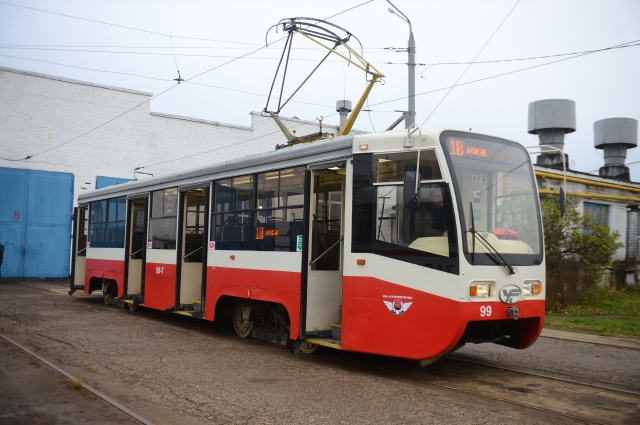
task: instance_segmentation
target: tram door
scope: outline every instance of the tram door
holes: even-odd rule
[[[144,276],[146,251],[145,249],[147,237],[146,235],[147,223],[147,198],[129,200],[128,210],[129,214],[128,218],[129,222],[128,228],[126,258],[126,265],[125,302],[129,304],[132,309],[139,303],[142,303],[144,298]]]
[[[180,196],[180,206],[181,210],[179,227],[180,231],[178,242],[178,262],[179,266],[178,275],[178,282],[176,291],[177,303],[176,311],[182,311],[194,317],[199,317],[203,315],[206,265],[208,216],[209,194],[209,186],[189,190],[181,191]]]
[[[87,229],[87,207],[76,207],[74,210],[74,223],[72,245],[72,263],[70,285],[70,289],[69,294],[73,294],[75,290],[83,290],[85,285],[86,261]]]
[[[319,171],[312,171],[311,175],[310,226],[310,253],[307,283],[307,303],[306,330],[308,335],[322,336],[330,332],[332,324],[340,324],[340,310],[342,302],[342,266],[344,203],[344,192],[345,170],[343,166]]]

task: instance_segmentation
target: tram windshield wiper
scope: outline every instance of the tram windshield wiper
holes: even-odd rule
[[[475,242],[476,238],[482,243],[489,252],[486,253],[488,257],[492,259],[495,263],[502,266],[506,269],[509,274],[515,274],[515,271],[511,265],[507,263],[497,250],[490,243],[487,239],[482,236],[479,232],[475,230],[475,221],[473,215],[472,202],[469,203],[470,209],[471,227],[468,233],[470,233],[474,236],[472,244],[473,247],[472,252],[472,264],[474,259],[475,251]]]

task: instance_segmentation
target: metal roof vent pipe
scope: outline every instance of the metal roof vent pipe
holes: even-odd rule
[[[338,112],[340,116],[340,123],[339,128],[342,129],[346,122],[349,114],[352,110],[352,102],[349,100],[337,100],[336,103],[336,112]]]
[[[630,181],[630,170],[625,164],[627,150],[637,147],[638,141],[638,121],[630,118],[609,118],[594,122],[594,141],[595,149],[604,149],[604,166],[600,168],[599,173],[600,177],[607,177],[621,180]]]
[[[533,102],[529,104],[528,111],[528,132],[531,134],[537,134],[539,138],[539,145],[548,145],[563,150],[564,146],[564,135],[576,131],[576,120],[575,101],[566,99],[547,99]],[[554,168],[563,169],[562,154],[556,151],[542,152],[538,157],[536,163],[539,165]],[[569,169],[568,155],[564,154],[565,158],[566,169]]]

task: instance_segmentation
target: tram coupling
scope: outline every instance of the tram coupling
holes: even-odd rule
[[[519,317],[519,313],[520,311],[519,307],[515,306],[513,307],[508,307],[507,310],[507,315],[508,317],[512,317],[517,321]]]

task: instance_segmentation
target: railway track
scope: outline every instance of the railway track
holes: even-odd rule
[[[601,385],[574,379],[559,377],[520,369],[507,364],[493,364],[458,358],[455,354],[444,359],[425,369],[418,370],[403,360],[391,359],[345,352],[329,351],[327,355],[314,355],[314,361],[319,361],[333,366],[402,381],[419,386],[431,386],[468,395],[537,411],[573,421],[594,424],[634,422],[640,420],[640,412],[636,411],[640,398],[640,392],[613,386]],[[0,335],[4,339],[70,379],[74,378],[45,360],[5,337]],[[21,284],[19,286],[30,289],[58,294],[58,291]],[[87,389],[125,413],[130,414],[109,401],[106,395],[98,394],[85,386]],[[527,393],[528,385],[538,385],[532,390]],[[499,370],[500,374],[490,373],[489,370]],[[142,418],[141,423],[151,423]]]
[[[323,356],[322,360],[329,364],[345,366],[351,370],[364,370],[387,377],[393,377],[423,385],[432,386],[452,391],[551,414],[560,417],[591,424],[604,424],[625,423],[626,421],[610,416],[607,410],[619,410],[616,407],[627,407],[630,415],[635,415],[633,420],[640,420],[640,392],[547,375],[503,366],[465,360],[450,356],[432,365],[441,367],[435,371],[435,376],[426,377],[417,375],[423,371],[395,371],[392,367],[383,372],[376,360],[371,363],[364,361],[355,362],[344,358],[346,356]],[[478,366],[489,369],[495,369],[508,374],[525,376],[535,380],[550,381],[561,385],[566,394],[579,394],[574,399],[588,399],[588,396],[601,398],[600,404],[607,405],[607,409],[602,410],[592,417],[571,412],[567,409],[553,408],[546,405],[555,404],[546,402],[544,396],[533,402],[517,400],[512,397],[502,396],[491,393],[494,388],[473,388],[473,384],[469,385],[471,381],[478,378],[469,374],[460,379],[452,378],[446,369],[451,367],[443,365],[444,361],[458,362],[473,366]],[[522,390],[515,385],[504,385],[515,391]],[[580,411],[589,410],[584,406],[576,406],[574,410]],[[518,382],[518,378],[511,376],[511,381]],[[576,390],[576,387],[584,387],[586,391]],[[568,406],[572,403],[554,403]],[[580,398],[580,393],[589,395]],[[546,386],[542,382],[541,386],[547,390]],[[546,398],[551,399],[551,394]]]
[[[107,403],[117,409],[144,425],[154,425],[154,423],[138,414],[133,411],[102,392],[83,382],[65,370],[42,357],[4,335],[0,332],[0,338],[11,344],[26,354],[36,359],[41,363],[47,366],[62,375],[73,383],[79,383],[82,387]]]
[[[481,362],[476,362],[464,359],[461,359],[455,356],[448,356],[445,358],[452,360],[501,370],[533,376],[579,385],[605,390],[640,396],[640,392],[636,391],[617,388],[595,384],[576,380],[552,376],[545,374],[527,371],[515,368]]]

